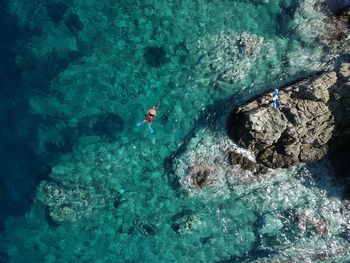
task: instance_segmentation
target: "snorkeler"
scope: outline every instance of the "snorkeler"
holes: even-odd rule
[[[150,133],[153,133],[153,128],[152,130],[151,126],[153,122],[153,118],[156,116],[157,110],[156,112],[156,107],[154,106],[148,110],[145,115],[146,119],[141,122],[139,122],[135,125],[140,126],[144,124],[144,123],[149,122],[149,124],[147,128]]]
[[[148,110],[146,114],[145,113],[146,119],[142,122],[144,123],[148,121],[150,124],[148,125],[152,125],[153,119],[156,115],[156,107],[154,106]]]

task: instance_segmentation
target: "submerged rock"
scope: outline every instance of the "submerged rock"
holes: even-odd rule
[[[175,215],[171,218],[171,227],[175,232],[179,234],[183,234],[197,227],[200,223],[198,216],[195,215],[192,210],[187,209],[183,209],[183,210]]]
[[[166,63],[166,52],[164,47],[153,46],[149,46],[144,49],[144,57],[148,65],[152,66],[153,67],[158,67]]]
[[[80,19],[78,15],[73,13],[74,14],[70,14],[65,22],[65,24],[70,31],[74,34],[75,34],[83,30],[84,26],[82,21]]]
[[[291,31],[299,35],[302,40],[307,43],[317,40],[327,48],[329,55],[326,61],[334,60],[335,54],[346,53],[350,51],[349,45],[350,41],[347,37],[349,33],[348,22],[344,17],[347,9],[348,1],[336,0],[323,0],[319,1],[313,0],[307,0],[301,2],[295,13],[293,22],[290,25]]]
[[[63,2],[59,2],[55,3],[50,3],[46,6],[49,17],[51,18],[53,22],[58,23],[64,18],[64,15],[68,8],[68,6]]]
[[[93,187],[89,186],[83,187],[84,186],[73,185],[69,186],[60,184],[53,182],[44,181],[40,184],[38,194],[37,192],[38,199],[48,206],[49,210],[49,215],[55,223],[74,222],[82,218],[88,219],[97,216],[98,212],[109,205],[112,200],[109,196]]]
[[[350,9],[350,1],[346,0],[328,0],[324,2],[326,3],[326,4],[329,8],[335,14],[339,15],[343,13],[347,13]]]
[[[297,209],[291,211],[291,220],[288,221],[289,224],[294,224],[299,233],[303,235],[307,233],[312,233],[320,235],[326,235],[328,232],[328,224],[325,218],[322,216],[312,211],[303,209]]]
[[[341,211],[341,215],[343,219],[342,231],[341,235],[349,241],[350,241],[350,202],[349,200],[345,200],[342,204]]]
[[[111,140],[115,139],[119,132],[123,131],[124,125],[124,120],[117,114],[113,113],[104,114],[95,116],[84,117],[80,119],[77,125],[78,128],[76,132],[75,136],[70,133],[68,138],[73,138],[79,136],[85,136],[98,135],[105,138]]]
[[[238,34],[219,34],[201,39],[187,46],[187,48],[191,54],[195,54],[192,59],[193,65],[197,72],[197,74],[201,74],[200,79],[212,84],[219,83],[233,84],[243,79],[250,70],[260,52],[263,42],[263,38],[256,35],[245,32]]]
[[[191,185],[194,187],[205,188],[203,187],[209,186],[212,182],[210,178],[211,171],[210,168],[204,166],[200,166],[198,167],[194,167],[190,168],[190,177]]]
[[[311,208],[289,208],[282,212],[270,211],[259,216],[255,225],[256,233],[259,237],[259,247],[263,247],[276,252],[287,251],[290,243],[297,244],[301,241],[312,242],[318,243],[318,241],[328,239],[329,235],[332,231],[338,231],[339,227],[339,222],[328,222],[332,217],[339,207],[335,206],[330,217],[330,214],[325,209]],[[312,254],[323,253],[319,249],[319,245],[311,250],[313,250]]]
[[[95,126],[94,124],[93,130],[95,130],[100,134],[106,136],[107,138],[114,139],[117,133],[123,130],[124,122],[122,118],[118,115],[113,113],[109,113],[109,114],[105,116],[101,116],[98,120],[98,121]]]

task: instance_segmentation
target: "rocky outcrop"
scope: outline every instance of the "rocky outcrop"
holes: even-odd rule
[[[268,172],[268,169],[267,169],[263,166],[249,159],[249,158],[242,154],[235,151],[230,151],[228,154],[228,160],[230,165],[235,166],[233,165],[238,165],[243,169],[251,172],[256,175],[269,173]]]
[[[236,186],[241,185],[251,185],[267,177],[271,177],[271,171],[265,167],[255,162],[252,153],[234,144],[226,135],[211,131],[199,132],[187,143],[185,152],[182,150],[179,154],[173,157],[172,168],[177,177],[181,186],[190,193],[197,194],[212,194],[212,196],[229,194],[230,190]]]
[[[272,94],[266,94],[234,110],[229,118],[228,125],[228,131],[231,137],[241,145],[251,149],[255,154],[257,160],[265,166],[274,168],[279,167],[288,167],[301,162],[313,162],[321,159],[329,152],[338,152],[337,148],[343,148],[345,140],[350,138],[348,129],[350,122],[349,112],[350,94],[349,64],[343,64],[338,71],[332,71],[316,76],[301,80],[280,90],[279,98],[281,107],[275,111],[272,106]],[[330,150],[331,141],[333,145]]]
[[[190,185],[193,187],[203,188],[212,184],[213,183],[213,179],[211,175],[212,172],[210,168],[205,166],[194,166],[196,167],[191,167],[189,171],[189,175]]]

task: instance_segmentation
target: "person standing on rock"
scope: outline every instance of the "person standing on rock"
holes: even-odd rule
[[[273,107],[276,111],[277,110],[279,106],[278,93],[279,93],[278,88],[276,88],[274,89],[273,98]]]

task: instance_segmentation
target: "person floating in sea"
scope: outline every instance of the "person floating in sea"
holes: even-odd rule
[[[275,88],[273,94],[273,107],[276,111],[277,110],[279,106],[278,93],[279,93],[278,88]]]
[[[149,122],[149,124],[147,128],[150,133],[153,133],[153,130],[151,126],[153,122],[153,118],[156,116],[157,112],[157,111],[155,106],[154,106],[148,110],[145,115],[146,118],[143,121],[136,124],[138,126],[140,126],[147,122]]]

